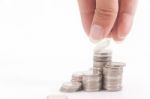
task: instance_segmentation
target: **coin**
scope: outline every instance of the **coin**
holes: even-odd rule
[[[115,77],[118,76],[122,76],[123,70],[122,69],[118,70],[120,69],[116,70],[110,68],[104,67],[103,70],[103,75],[108,76],[112,76],[110,77],[115,76]]]
[[[72,81],[75,82],[82,82],[82,77],[84,73],[85,72],[76,72],[72,74]]]
[[[101,82],[102,76],[100,74],[96,74],[96,72],[94,75],[94,73],[90,71],[90,72],[85,73],[83,76],[82,83],[83,81],[83,89],[86,91],[99,91],[101,88]]]
[[[97,51],[105,49],[110,45],[110,39],[109,39],[106,38],[102,40],[98,42],[96,40],[97,43],[95,47],[94,46],[94,51]],[[91,40],[92,42],[94,41],[92,40]]]
[[[112,59],[112,51],[109,49],[96,49],[93,55],[93,67],[91,68],[86,72],[77,72],[72,74],[72,77],[71,82],[64,83],[60,89],[63,92],[75,92],[81,90],[87,91],[90,92],[100,91],[103,87],[104,90],[111,91],[118,91],[122,89],[122,84],[123,68],[126,64],[122,62],[113,62]]]
[[[95,51],[93,57],[93,62],[94,60],[93,65],[93,67],[100,68],[101,68],[101,72],[102,71],[104,66],[109,65],[111,63],[112,55],[112,51],[110,50],[106,50],[102,49],[104,50]]]
[[[96,82],[87,82],[85,83],[84,84],[84,88],[88,89],[86,88],[90,89],[94,89],[95,87],[95,89],[99,88],[100,91],[101,84],[100,84]]]
[[[126,66],[126,64],[122,62],[112,62],[111,65],[107,65],[106,67],[115,68],[124,68],[122,67]]]
[[[102,74],[102,70],[104,69],[101,68],[93,67],[93,74],[97,74],[101,75]]]
[[[99,62],[106,62],[111,61],[112,58],[110,57],[94,57],[94,61]]]
[[[101,80],[101,76],[97,73],[93,73],[93,71],[88,71],[83,74],[83,77],[82,81],[100,81]]]
[[[103,56],[108,55],[109,56],[110,55],[111,56],[112,55],[112,51],[109,49],[105,49],[103,50],[99,50],[94,52],[94,55],[105,55]]]
[[[104,78],[103,81],[103,85],[104,89],[108,90],[109,91],[117,91],[121,90],[122,86],[121,87],[122,79],[123,68],[125,65],[125,63],[119,62],[113,62],[109,65],[106,65],[103,69],[103,74]]]
[[[60,90],[60,91],[65,92],[75,92],[80,90],[82,85],[80,82],[67,82],[63,83],[63,84]]]
[[[113,80],[105,79],[104,82],[105,85],[111,85],[112,86],[121,85],[122,80],[118,79],[117,80]]]
[[[100,62],[94,61],[93,66],[93,67],[102,68],[107,65],[110,65],[111,64],[110,60],[109,62]]]
[[[114,91],[112,92],[117,91],[118,91],[122,90],[122,86],[104,86],[105,89],[107,89],[107,91]]]

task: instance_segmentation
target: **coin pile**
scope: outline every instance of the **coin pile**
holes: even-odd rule
[[[60,90],[63,92],[75,92],[80,90],[82,85],[80,82],[67,82],[63,83],[63,84]]]
[[[75,92],[81,90],[87,91],[90,92],[100,91],[103,87],[104,90],[113,91],[118,91],[122,89],[121,87],[122,79],[123,68],[125,65],[124,63],[120,62],[112,62],[112,51],[107,49],[103,49],[105,50],[99,50],[94,52],[93,59],[93,65],[92,69],[91,69],[86,72],[79,72],[72,74],[72,78],[70,82],[66,83],[63,84],[60,90],[64,92]]]
[[[122,79],[123,67],[126,65],[124,63],[118,62],[112,62],[110,67],[110,65],[105,66],[103,69],[104,81],[103,79],[104,89],[105,89],[109,91],[118,91],[122,89],[121,82],[122,84]]]
[[[91,92],[98,91],[100,90],[102,85],[101,82],[102,76],[98,74],[91,72],[93,71],[90,71],[86,72],[83,76],[82,83],[83,81],[83,89],[86,91],[91,91],[89,92],[93,91]]]
[[[77,73],[74,73],[73,72],[72,77],[71,81],[74,82],[81,82],[82,84],[82,77],[84,73],[82,72],[75,72]]]
[[[93,57],[94,55],[93,59],[94,63],[93,61],[93,67],[94,69],[97,68],[101,71],[99,72],[102,72],[104,66],[109,65],[110,65],[112,57],[112,51],[110,50],[101,50],[94,52],[94,53]]]

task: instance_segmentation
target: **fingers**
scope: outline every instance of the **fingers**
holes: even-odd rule
[[[114,40],[119,41],[120,41],[124,40],[127,35],[129,32],[131,28],[133,22],[133,18],[134,16],[137,3],[137,0],[120,0],[120,6],[118,17],[116,22],[116,26],[115,24],[112,34],[112,35],[114,39]]]
[[[91,37],[89,38],[95,41],[98,41],[106,37],[110,37],[111,36],[117,41],[122,41],[126,37],[129,32],[131,28],[135,11],[137,2],[137,0],[78,0],[81,16],[82,21],[85,32]],[[118,11],[119,9],[119,13]]]
[[[80,11],[82,22],[84,29],[87,34],[88,35],[89,35],[90,29],[92,22],[93,18],[96,5],[96,1],[94,0],[78,0]]]
[[[90,38],[98,41],[106,37],[108,37],[109,34],[112,29],[113,26],[117,17],[118,11],[118,0],[96,0],[96,8],[92,24],[90,32]]]

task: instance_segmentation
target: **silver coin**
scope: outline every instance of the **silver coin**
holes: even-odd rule
[[[84,85],[89,86],[99,86],[100,84],[99,83],[101,82],[87,82],[83,83]]]
[[[96,91],[100,91],[101,89],[101,87],[94,87],[96,88],[90,87],[84,87],[83,90],[86,91],[94,91],[92,92]]]
[[[111,65],[108,66],[107,64],[103,69],[103,74],[106,75],[121,75],[123,72],[123,67],[126,65],[124,63],[118,62],[112,62]]]
[[[82,77],[84,73],[85,72],[75,72],[77,73],[73,73],[72,76],[72,81],[77,82],[82,82]]]
[[[107,55],[104,56],[94,55],[93,58],[95,61],[96,59],[99,60],[97,59],[102,60],[111,60],[112,58],[112,56],[105,56]]]
[[[101,68],[93,67],[93,73],[96,74],[102,75],[102,72],[103,68]]]
[[[122,80],[104,80],[103,82],[103,86],[105,87],[114,86],[112,87],[117,87],[122,85],[121,82],[122,84]]]
[[[107,65],[106,67],[115,68],[113,69],[118,68],[124,68],[122,67],[126,66],[126,64],[122,62],[112,62],[111,65]]]
[[[99,62],[103,63],[104,61],[104,63],[109,62],[111,62],[111,59],[107,60],[101,59],[94,59],[94,62]]]
[[[106,39],[106,38],[98,42],[96,42],[96,45],[94,48],[94,51],[97,51],[105,49],[109,46],[110,42],[110,39]],[[90,40],[93,42],[94,42],[96,41]]]
[[[122,75],[114,76],[107,76],[107,75],[103,78],[111,80],[122,79]]]
[[[83,87],[84,85],[84,88],[100,88],[102,84],[97,82],[93,83],[84,83]]]
[[[106,76],[115,77],[122,76],[122,72],[117,72],[119,73],[115,72],[109,72],[103,71],[103,75]]]
[[[122,86],[104,86],[104,89],[108,91],[114,91],[112,92],[117,91],[121,91],[122,90]]]
[[[109,62],[98,62],[94,61],[93,66],[94,67],[102,68],[106,66],[106,65],[110,65],[111,64],[110,60]]]
[[[93,88],[95,89],[89,88],[84,88],[84,91],[89,92],[95,92],[100,90],[100,88]]]
[[[109,73],[107,74],[103,74],[105,79],[105,76],[109,77],[107,76],[112,77],[117,77],[115,78],[122,76],[122,74],[113,74]]]
[[[93,57],[93,60],[96,61],[110,61],[112,58],[112,56],[108,54],[103,55],[95,53]]]
[[[111,65],[107,65],[103,68],[103,72],[104,78],[103,85],[104,89],[105,89],[109,91],[117,91],[121,90],[122,86],[121,88],[122,78],[123,68],[125,65],[125,63],[119,62],[112,62]]]
[[[65,92],[75,92],[80,90],[82,85],[80,82],[67,82],[63,83],[63,84],[60,89],[60,91]]]
[[[121,80],[119,81],[107,81],[105,80],[103,85],[116,86],[120,86],[122,81]]]
[[[102,75],[98,74],[99,73],[95,74],[92,72],[88,72],[84,74],[83,77],[82,81],[83,83],[83,89],[86,91],[97,91],[101,89],[101,85]]]
[[[105,49],[103,50],[96,51],[95,50],[94,55],[112,55],[112,51],[109,49]]]
[[[123,68],[116,68],[108,67],[104,67],[104,71],[109,72],[115,72],[113,73],[118,72],[123,72]]]
[[[92,82],[90,83],[89,81],[88,83],[84,83],[83,85],[83,89],[90,89],[94,90],[94,88],[96,92],[98,88],[99,91],[100,90],[102,86],[103,85],[99,82]]]
[[[81,81],[85,82],[89,82],[96,81],[98,82],[101,81],[102,77],[97,77],[93,76],[92,78],[92,76],[88,77],[87,76],[82,78],[84,79]]]
[[[94,75],[93,70],[89,70],[89,71],[84,72],[83,77],[87,77],[85,76],[90,77],[99,77],[99,74],[95,74]]]
[[[92,73],[92,75],[88,74],[90,75],[85,74],[87,75],[83,75],[83,80],[82,78],[83,83],[85,81],[101,81],[102,78],[103,77],[98,74],[96,74]]]
[[[104,57],[101,56],[99,57],[100,56],[94,56],[93,59],[95,61],[103,61],[101,62],[105,61],[103,62],[107,61],[111,61],[112,59],[112,57],[111,56],[107,57],[102,56]]]

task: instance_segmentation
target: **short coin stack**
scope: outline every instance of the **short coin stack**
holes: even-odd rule
[[[75,92],[81,90],[81,88],[82,84],[79,82],[67,82],[63,83],[63,84],[60,90],[63,92]]]
[[[84,74],[83,72],[77,72],[72,74],[72,78],[71,81],[74,82],[81,82],[82,84],[82,78]]]
[[[86,72],[83,76],[82,83],[83,81],[83,88],[86,92],[87,91],[91,92],[98,91],[101,89],[102,83],[101,85],[102,76],[98,74],[95,74],[91,71]]]
[[[70,82],[62,84],[61,91],[66,92],[75,92],[81,90],[87,91],[89,92],[93,92],[101,90],[102,88],[109,91],[117,91],[121,90],[121,86],[122,78],[123,68],[125,65],[124,63],[120,62],[112,62],[112,51],[107,49],[108,50],[104,49],[106,50],[102,50],[96,51],[94,52],[93,63],[93,68],[89,70],[86,72],[79,72],[72,74],[72,78]]]

